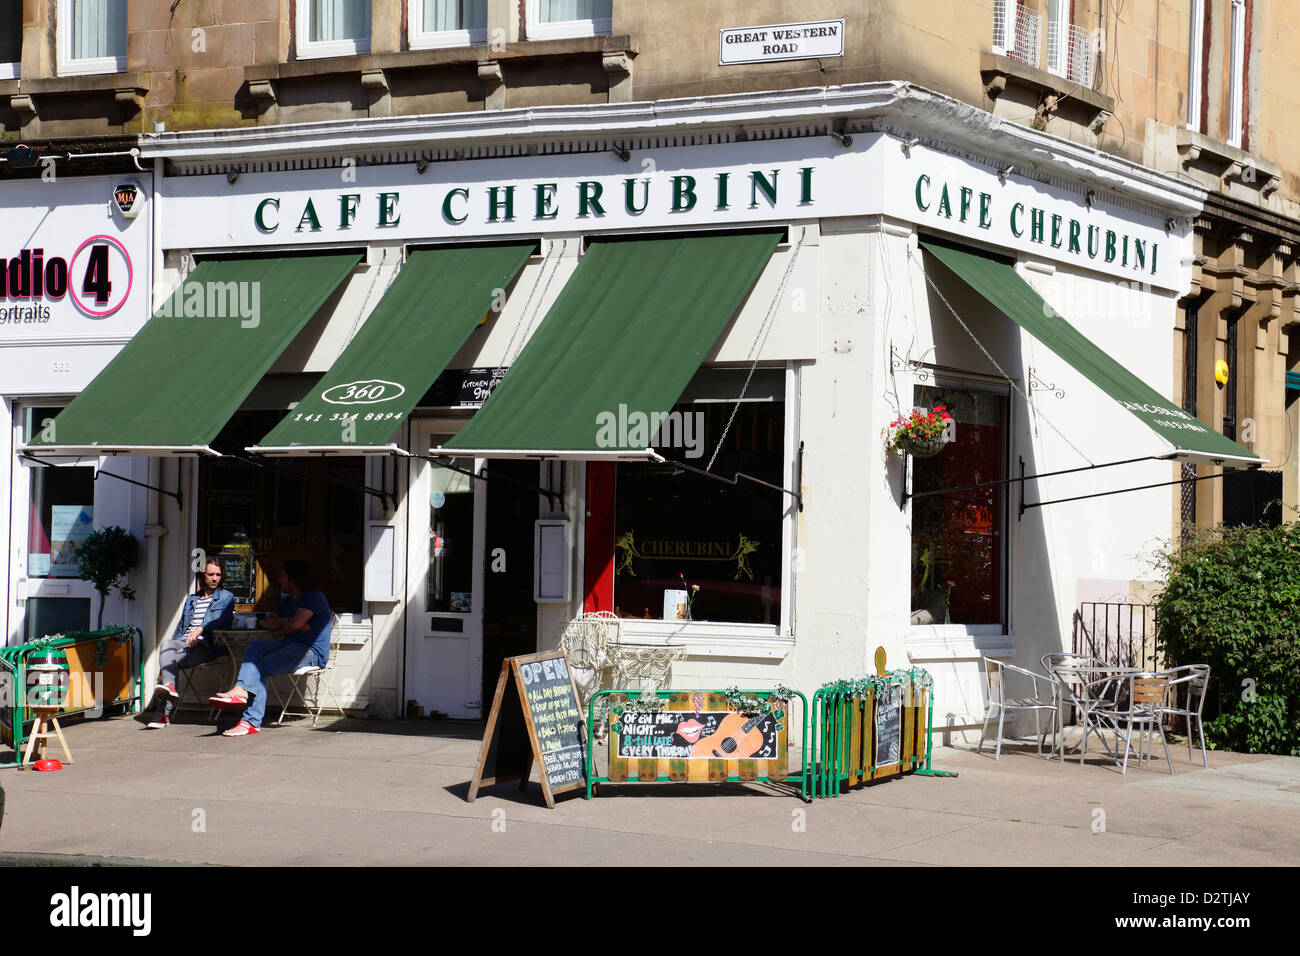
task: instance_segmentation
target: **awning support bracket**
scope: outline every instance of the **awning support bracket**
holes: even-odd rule
[[[665,461],[663,465],[681,469],[736,487],[743,480],[780,492],[793,498],[799,510],[803,511],[802,496],[800,492],[784,488],[780,485],[771,483],[741,472],[734,473],[734,477],[730,478],[686,464],[678,460],[670,459]],[[802,466],[803,443],[801,441],[799,449],[799,464],[796,470],[797,475],[801,474]]]
[[[173,498],[177,501],[178,507],[183,509],[183,498],[180,490],[172,491],[122,476],[113,472],[109,472],[95,467],[93,480],[98,480],[101,476],[105,476],[148,489]],[[43,467],[57,467],[40,459],[25,453],[20,453],[19,457]]]

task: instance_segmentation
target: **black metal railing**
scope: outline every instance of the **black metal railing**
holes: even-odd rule
[[[1094,657],[1115,666],[1157,669],[1155,641],[1155,606],[1134,602],[1083,602],[1073,616],[1072,653]]]

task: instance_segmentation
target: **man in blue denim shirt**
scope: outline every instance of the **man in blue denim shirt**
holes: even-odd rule
[[[160,645],[160,674],[157,689],[157,713],[155,719],[147,725],[149,729],[162,729],[169,725],[171,712],[178,695],[176,688],[179,671],[207,663],[227,653],[213,642],[213,630],[230,628],[233,620],[234,594],[219,587],[224,575],[224,567],[214,559],[209,559],[198,576],[197,591],[187,598],[174,636]]]
[[[214,696],[208,700],[217,709],[243,709],[243,717],[236,726],[224,732],[224,736],[244,736],[259,732],[267,701],[267,677],[291,673],[305,666],[323,666],[328,661],[332,623],[332,615],[325,595],[313,587],[309,570],[303,561],[286,562],[279,576],[280,591],[286,596],[275,612],[266,618],[264,627],[282,640],[254,643],[245,651],[235,686],[229,691]]]

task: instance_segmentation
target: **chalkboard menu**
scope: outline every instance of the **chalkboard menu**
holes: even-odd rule
[[[901,686],[892,685],[878,688],[875,709],[875,734],[874,765],[880,768],[901,763],[901,727],[903,692]]]
[[[254,499],[248,495],[213,494],[208,497],[207,510],[208,521],[207,540],[209,547],[220,547],[248,540],[253,530],[254,518]]]
[[[531,762],[536,761],[546,806],[554,808],[554,794],[585,786],[583,723],[576,690],[565,654],[554,651],[504,659],[473,779],[466,798],[472,803],[480,787],[517,779],[526,789]]]
[[[233,593],[236,605],[252,605],[256,599],[253,553],[250,546],[225,548],[215,556],[224,569],[224,575],[221,587]]]

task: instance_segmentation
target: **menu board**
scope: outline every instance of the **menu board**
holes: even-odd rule
[[[899,764],[901,760],[901,729],[903,690],[900,686],[892,685],[878,689],[875,710],[875,734],[874,763],[877,768]]]
[[[565,654],[558,651],[506,658],[503,662],[476,769],[466,799],[472,803],[480,787],[518,778],[525,789],[531,764],[536,760],[546,806],[554,808],[553,794],[585,786],[583,722],[576,689]]]
[[[250,605],[255,602],[256,594],[253,553],[250,546],[235,546],[224,549],[215,556],[224,569],[224,575],[221,587],[234,594],[236,605]]]
[[[254,519],[254,499],[249,495],[213,494],[209,496],[207,514],[208,521],[207,542],[209,546],[218,548],[248,540],[253,529]]]

